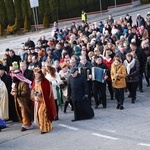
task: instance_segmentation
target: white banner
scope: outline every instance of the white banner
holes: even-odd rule
[[[30,4],[31,8],[38,7],[39,5],[39,1],[37,0],[30,0]]]

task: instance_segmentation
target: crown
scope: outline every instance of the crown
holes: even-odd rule
[[[12,64],[12,66],[15,68],[13,69],[18,69],[19,67],[17,62],[15,60]]]
[[[36,67],[33,69],[34,73],[37,73],[42,70],[38,67]]]

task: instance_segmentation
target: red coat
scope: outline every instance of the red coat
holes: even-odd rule
[[[109,61],[105,59],[103,61],[104,65],[105,63],[109,71],[109,78],[108,76],[107,81],[111,81],[110,72],[112,62],[113,64],[113,59],[112,59]]]

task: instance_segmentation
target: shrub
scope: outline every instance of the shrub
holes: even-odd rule
[[[44,15],[43,22],[43,26],[44,28],[48,28],[49,26],[49,18],[45,13]]]
[[[25,16],[24,25],[24,31],[30,31],[30,24],[28,20],[27,16]]]
[[[0,36],[2,36],[4,32],[4,30],[1,24],[0,25]]]
[[[7,32],[8,34],[12,34],[16,32],[17,30],[18,23],[17,18],[15,18],[15,22],[14,25],[10,26],[12,25],[8,25],[7,28]]]
[[[147,4],[150,3],[150,0],[141,0],[142,5],[143,4]]]

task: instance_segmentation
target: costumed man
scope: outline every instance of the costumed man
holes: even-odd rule
[[[12,95],[10,94],[11,90],[12,80],[10,76],[11,75],[8,75],[5,71],[5,66],[1,65],[0,66],[0,74],[1,80],[5,83],[7,90],[8,94],[8,98],[9,102],[8,103],[9,113],[9,117],[8,118],[14,122],[18,121],[18,120],[15,108],[14,99]]]
[[[85,77],[84,76],[84,75],[78,73],[77,68],[72,68],[71,70],[71,74],[68,79],[68,94],[67,98],[69,99],[71,98],[73,103],[74,109],[74,119],[72,121],[82,120],[85,119],[89,119],[93,117],[94,115],[93,109],[91,107],[90,102],[88,98],[88,85]]]
[[[30,91],[31,81],[25,78],[21,72],[19,71],[21,70],[15,70],[13,74],[13,81],[11,93],[14,97],[15,104],[16,110],[18,117],[19,121],[23,124],[22,125],[21,131],[25,131],[33,128],[31,121],[33,120],[32,101],[30,98]]]
[[[8,120],[9,118],[8,102],[8,92],[5,84],[0,78],[0,118],[3,120]]]
[[[39,126],[41,133],[42,134],[43,134],[47,133],[53,129],[52,125],[52,121],[54,121],[54,119],[57,115],[56,107],[55,103],[54,98],[52,87],[50,83],[44,76],[44,75],[40,69],[41,68],[36,67],[35,69],[34,67],[34,72],[35,78],[32,85],[32,89],[31,96],[34,101],[34,123]]]
[[[87,23],[87,15],[85,11],[83,10],[82,9],[81,18],[82,22],[83,22]]]

